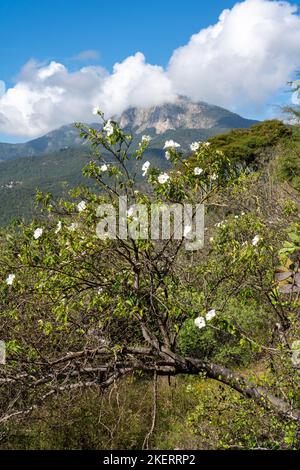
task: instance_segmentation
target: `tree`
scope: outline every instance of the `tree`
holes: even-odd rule
[[[140,373],[153,377],[155,398],[157,376],[198,375],[221,382],[285,420],[300,424],[300,411],[297,372],[290,359],[292,351],[291,341],[299,332],[298,301],[293,298],[293,287],[288,299],[281,297],[275,272],[280,262],[278,252],[284,238],[282,230],[278,233],[276,223],[264,221],[260,210],[250,208],[246,214],[229,214],[227,220],[212,228],[214,236],[203,250],[192,252],[185,249],[187,234],[180,239],[155,240],[132,236],[130,229],[128,239],[116,237],[100,239],[95,228],[105,213],[99,218],[98,206],[109,203],[118,215],[120,196],[127,196],[130,207],[126,217],[130,227],[138,223],[133,204],[141,204],[150,210],[151,204],[205,204],[208,217],[230,196],[240,198],[249,182],[257,189],[257,184],[251,175],[247,177],[223,152],[206,144],[193,144],[194,156],[191,160],[183,156],[174,142],[168,142],[166,156],[172,164],[172,170],[166,175],[142,158],[150,140],[144,135],[137,150],[131,152],[132,137],[121,130],[115,122],[104,120],[100,131],[78,124],[82,138],[90,142],[94,157],[83,170],[84,175],[97,181],[101,190],[96,193],[87,188],[77,188],[72,194],[76,201],[53,201],[50,194],[38,194],[37,198],[50,213],[42,227],[39,221],[2,233],[1,269],[3,281],[1,287],[1,335],[7,346],[7,365],[0,370],[1,398],[1,424],[13,418],[26,416],[50,397],[60,393],[94,387],[104,390],[126,375]],[[267,378],[252,379],[211,360],[207,351],[195,350],[190,354],[187,338],[193,335],[204,340],[209,329],[221,343],[231,341],[254,354],[264,352],[271,362]],[[253,305],[266,332],[246,330],[228,313],[234,302],[237,310],[247,303]],[[134,174],[128,172],[128,161],[136,161],[136,172],[144,172],[145,184],[136,186]],[[297,274],[297,267],[292,265],[290,277]]]

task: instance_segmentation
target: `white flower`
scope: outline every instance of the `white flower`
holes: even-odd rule
[[[207,312],[206,316],[206,320],[209,321],[213,319],[216,315],[216,311],[217,310],[213,309],[211,310],[208,312]]]
[[[194,174],[197,176],[202,174],[203,173],[203,169],[198,167],[195,167],[194,170]]]
[[[183,234],[185,238],[190,232],[191,232],[192,228],[191,226],[185,226],[184,228],[184,232]]]
[[[244,216],[245,214],[245,212],[241,212],[241,216]]]
[[[108,170],[108,166],[105,164],[103,164],[100,168],[101,172],[106,172]]]
[[[203,317],[199,317],[197,318],[196,318],[194,322],[197,328],[202,329],[206,326],[206,322],[204,318]]]
[[[143,164],[142,168],[143,174],[144,177],[146,175],[150,166],[150,162],[148,161],[147,161]]]
[[[86,203],[84,200],[80,202],[77,206],[78,211],[81,212],[85,210],[87,206],[86,207]]]
[[[43,229],[41,228],[37,228],[34,232],[33,236],[36,240],[40,238],[41,237],[43,233]]]
[[[55,229],[55,234],[59,233],[59,232],[62,228],[62,223],[60,220],[57,224],[56,231]]]
[[[111,120],[108,120],[103,128],[103,129],[106,133],[106,134],[108,137],[112,135],[114,132],[114,128],[112,123]]]
[[[179,145],[178,143],[173,141],[174,140],[170,140],[165,142],[164,149],[168,149],[171,148],[173,149],[178,148],[180,147],[180,143]]]
[[[208,147],[212,144],[209,142],[205,142],[204,145]]]
[[[239,219],[239,215],[235,215],[234,219],[235,217],[235,219]]]
[[[171,155],[169,151],[166,151],[165,154],[165,158],[168,160],[170,160]]]
[[[210,243],[213,243],[214,239],[214,237],[210,237],[210,241],[209,239]]]
[[[93,116],[94,115],[98,115],[96,114],[100,113],[100,108],[98,107],[94,107],[92,111]]]
[[[77,223],[73,223],[67,228],[71,231],[75,231],[78,226],[78,224]]]
[[[199,150],[200,146],[201,143],[199,142],[195,142],[191,144],[190,147],[191,151],[194,152],[198,150]]]
[[[6,284],[8,285],[12,285],[16,276],[14,275],[16,274],[9,274],[6,280]]]
[[[161,184],[165,184],[169,179],[169,177],[167,173],[162,173],[164,174],[159,175],[158,180],[159,183]]]
[[[255,246],[259,243],[260,239],[260,237],[261,236],[257,235],[253,238],[252,243],[252,245]]]
[[[211,180],[213,181],[217,180],[218,177],[216,173],[215,173],[211,175]]]
[[[148,144],[150,143],[151,139],[152,138],[148,135],[143,135],[141,140],[142,140],[143,143]]]

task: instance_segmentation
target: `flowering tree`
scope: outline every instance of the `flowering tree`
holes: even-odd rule
[[[151,139],[144,135],[137,148],[132,148],[132,136],[125,133],[111,120],[105,121],[101,113],[97,111],[103,122],[100,131],[78,124],[82,138],[90,142],[94,157],[83,170],[84,175],[95,180],[101,190],[78,188],[72,192],[75,202],[65,200],[53,201],[50,194],[38,194],[38,199],[48,211],[48,218],[2,234],[1,273],[1,339],[5,340],[7,349],[7,364],[0,369],[1,398],[1,424],[14,417],[27,415],[54,394],[91,387],[104,390],[123,377],[137,371],[153,377],[154,386],[159,375],[201,375],[223,383],[284,419],[300,423],[299,394],[297,388],[297,372],[291,360],[291,339],[296,338],[299,330],[297,315],[299,304],[292,296],[283,299],[274,275],[279,263],[278,249],[283,238],[255,212],[249,211],[231,215],[211,229],[213,235],[201,250],[187,252],[185,244],[191,237],[194,213],[190,225],[182,226],[182,238],[153,239],[135,235],[140,216],[137,204],[150,209],[152,204],[205,204],[208,217],[230,194],[238,197],[245,190],[246,178],[220,151],[212,149],[209,143],[194,143],[190,146],[195,158],[185,158],[176,142],[168,140],[165,145],[166,157],[170,164],[170,171],[162,172],[143,157]],[[209,353],[188,347],[190,338],[204,341],[209,330],[222,342],[233,342],[255,354],[266,353],[274,370],[266,380],[250,378],[211,360]],[[125,240],[114,230],[108,229],[108,237],[99,237],[98,225],[104,223],[106,213],[98,209],[110,205],[118,216],[120,196],[127,196],[129,206],[127,213],[128,236]],[[258,328],[245,330],[230,313],[234,303],[235,310],[246,304],[257,306]]]

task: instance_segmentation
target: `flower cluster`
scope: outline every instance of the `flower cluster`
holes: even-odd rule
[[[99,107],[95,106],[92,111],[93,116],[94,115],[97,115],[101,113],[101,111]]]
[[[214,308],[206,313],[205,317],[200,316],[196,318],[194,322],[197,328],[201,329],[205,328],[207,322],[211,321],[216,315],[216,311]]]
[[[148,145],[150,143],[151,139],[152,138],[148,135],[143,135],[141,140],[142,142],[143,143]]]
[[[200,146],[201,146],[201,142],[195,142],[191,144],[190,147],[190,148],[192,152],[197,152],[195,151],[199,150]]]
[[[14,281],[16,276],[14,275],[16,274],[9,274],[6,280],[6,284],[11,286],[12,285]]]
[[[103,129],[108,137],[111,137],[109,136],[113,135],[114,131],[114,127],[110,119],[109,119],[104,126]]]
[[[43,229],[41,228],[37,228],[34,232],[33,236],[36,240],[40,238],[41,237],[43,233]]]
[[[255,246],[257,246],[260,240],[260,236],[258,235],[257,235],[253,238],[252,243],[252,245]]]
[[[160,184],[164,184],[167,183],[170,177],[169,176],[167,173],[164,173],[158,176],[158,181]]]
[[[179,146],[181,145],[176,142],[172,140],[167,140],[169,141],[166,141],[164,146],[164,150],[169,149],[173,149],[181,147]]]
[[[103,164],[100,168],[101,173],[102,172],[106,172],[108,169],[108,165],[107,164]]]
[[[85,210],[87,206],[86,207],[86,203],[85,201],[81,201],[77,206],[78,211],[81,212]]]
[[[194,170],[194,175],[198,176],[202,174],[203,173],[203,169],[198,167],[195,167]]]

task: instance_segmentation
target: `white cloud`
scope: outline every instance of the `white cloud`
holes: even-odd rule
[[[49,64],[39,64],[31,60],[24,66],[14,86],[5,90],[5,85],[0,79],[0,132],[6,134],[35,137],[64,124],[80,120],[89,122],[93,120],[92,111],[93,107],[98,106],[109,116],[120,113],[130,106],[146,106],[155,105],[174,100],[177,94],[183,94],[195,100],[203,100],[243,112],[265,104],[271,96],[284,86],[300,63],[300,18],[297,13],[297,8],[286,2],[263,0],[247,0],[237,4],[230,10],[224,10],[216,24],[207,28],[192,36],[188,44],[174,51],[166,70],[159,66],[147,64],[142,53],[138,53],[115,65],[111,74],[101,67],[93,66],[82,67],[77,72],[70,72],[65,65],[53,61]],[[93,59],[95,51],[84,51],[78,55],[88,60]]]
[[[152,65],[145,63],[145,58],[142,53],[138,53],[133,56],[127,58],[122,63],[118,63],[114,66],[113,73],[104,80],[100,103],[101,107],[113,114],[118,114],[130,106],[137,106],[144,107],[158,105],[164,102],[172,101],[176,97],[172,90],[172,84],[162,67]]]
[[[202,100],[229,107],[235,107],[240,110],[265,103],[268,98],[280,88],[284,86],[290,76],[300,64],[300,18],[296,13],[298,8],[286,2],[260,0],[247,0],[241,3],[237,3],[231,10],[224,10],[219,19],[218,23],[193,35],[187,45],[176,50],[170,60],[168,70],[168,74],[177,92],[188,96],[195,100]]]
[[[91,106],[100,99],[101,91],[107,72],[99,67],[85,67],[71,74],[61,63],[53,62],[46,66],[40,66],[31,60],[22,71],[15,86],[8,89],[0,99],[0,131],[3,133],[33,137],[44,133],[61,125],[78,120],[91,120]]]
[[[46,66],[42,66],[31,60],[24,67],[15,86],[7,90],[0,99],[0,129],[2,133],[32,137],[40,135],[64,124],[76,121],[93,121],[92,109],[95,105],[100,107],[108,117],[121,112],[130,106],[147,106],[153,104],[159,104],[176,98],[171,90],[172,86],[170,81],[161,67],[146,64],[143,54],[138,53],[134,56],[128,57],[124,62],[115,65],[112,74],[100,67],[92,66],[84,67],[73,73],[69,72],[65,66],[53,61]]]

